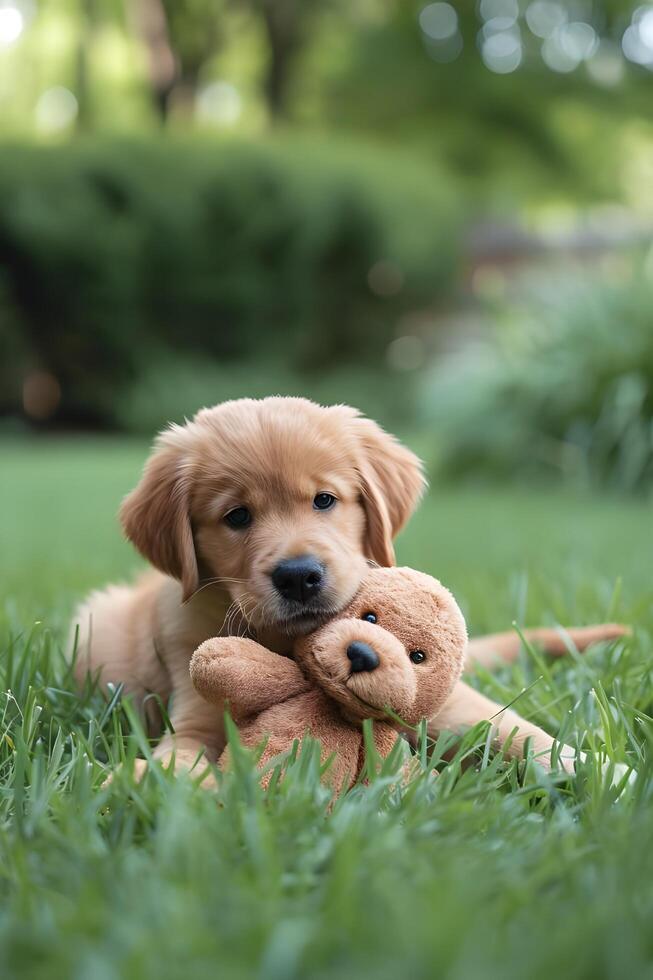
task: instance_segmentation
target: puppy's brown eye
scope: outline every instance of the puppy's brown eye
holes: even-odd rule
[[[377,616],[371,612],[366,612],[361,618],[365,621],[375,624],[377,621]]]
[[[336,502],[336,497],[332,494],[325,492],[321,492],[316,495],[313,502],[313,508],[322,511],[331,509]]]
[[[250,511],[245,507],[236,507],[225,515],[224,520],[227,525],[234,529],[243,529],[250,525],[252,518]]]
[[[419,664],[425,661],[426,657],[425,653],[420,650],[416,650],[409,653],[409,658],[413,664]]]

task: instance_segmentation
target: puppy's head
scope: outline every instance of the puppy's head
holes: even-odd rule
[[[446,701],[461,673],[467,639],[464,619],[454,598],[442,584],[428,575],[406,568],[377,568],[369,571],[355,597],[341,615],[318,628],[314,633],[298,638],[294,646],[294,657],[308,676],[337,702],[350,721],[386,717],[388,708],[408,724],[417,724],[423,717],[432,717]]]
[[[268,626],[292,636],[315,628],[316,624],[344,607],[356,592],[370,562],[386,567],[394,563],[392,540],[412,512],[425,485],[419,460],[377,425],[346,406],[323,407],[301,398],[272,397],[261,400],[241,399],[200,411],[186,426],[174,426],[160,435],[139,484],[122,504],[121,519],[126,535],[153,565],[180,581],[186,601],[205,583],[214,582],[222,586],[238,606],[245,622],[256,629]]]

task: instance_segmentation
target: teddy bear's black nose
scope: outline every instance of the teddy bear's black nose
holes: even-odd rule
[[[363,642],[355,641],[348,646],[347,651],[347,656],[351,662],[351,668],[352,672],[371,671],[378,667],[380,662],[379,657],[372,647]]]

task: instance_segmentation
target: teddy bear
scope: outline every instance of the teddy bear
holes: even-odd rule
[[[462,671],[467,637],[465,622],[454,597],[438,580],[410,568],[371,568],[354,598],[343,611],[293,643],[292,658],[274,653],[251,638],[219,637],[207,640],[194,652],[189,669],[195,689],[210,702],[229,709],[243,744],[250,748],[266,743],[258,765],[262,767],[308,733],[322,744],[322,761],[332,759],[323,776],[337,793],[353,785],[361,774],[366,756],[361,722],[372,718],[374,743],[379,756],[386,758],[400,738],[401,720],[408,726],[415,726],[424,718],[434,716],[447,700]],[[229,767],[229,746],[218,761],[221,768]]]

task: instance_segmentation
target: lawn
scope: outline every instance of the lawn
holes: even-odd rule
[[[533,762],[507,764],[489,750],[483,726],[469,735],[437,780],[426,770],[403,792],[387,772],[330,807],[310,754],[289,766],[286,778],[269,797],[261,793],[248,758],[215,794],[155,771],[139,786],[123,768],[111,788],[102,788],[106,766],[145,747],[129,709],[90,691],[75,695],[61,654],[69,610],[84,590],[133,573],[140,563],[120,537],[115,515],[120,498],[136,478],[148,447],[138,442],[73,440],[42,442],[0,441],[0,546],[3,592],[0,629],[0,976],[87,979],[193,977],[325,978],[339,976],[488,978],[653,977],[653,675],[650,655],[653,630],[653,522],[646,502],[571,495],[560,491],[434,489],[399,542],[399,560],[437,574],[459,597],[473,632],[506,628],[513,622],[572,624],[617,617],[635,625],[633,638],[554,663],[526,650],[517,665],[473,681],[502,703],[516,699],[520,713],[593,752],[594,759],[571,780],[546,777]],[[620,794],[601,770],[600,759],[633,764],[637,778]],[[438,762],[442,745],[429,748]]]

